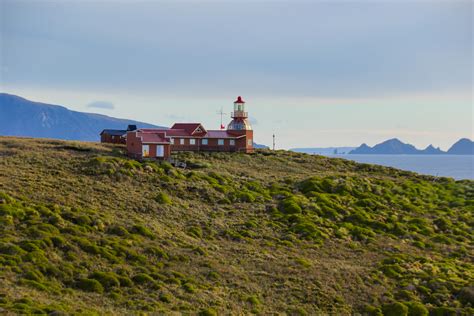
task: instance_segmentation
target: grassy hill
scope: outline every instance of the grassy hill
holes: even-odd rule
[[[209,154],[182,153],[176,158],[187,162],[188,169],[177,169],[166,163],[138,162],[124,158],[121,147],[89,143],[0,137],[0,313],[106,314],[177,313],[208,315],[223,314],[267,314],[312,315],[316,314],[423,315],[474,315],[473,215],[474,205],[474,182],[424,176],[391,168],[373,166],[342,160],[282,151],[259,151],[253,155],[219,153]]]

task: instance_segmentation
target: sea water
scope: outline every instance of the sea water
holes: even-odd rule
[[[404,170],[416,172],[422,174],[438,176],[451,177],[458,180],[465,179],[474,179],[474,155],[365,155],[347,154],[345,155],[326,155],[329,157],[334,157],[352,160],[358,162],[388,166]]]

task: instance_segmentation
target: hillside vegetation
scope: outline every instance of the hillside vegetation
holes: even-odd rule
[[[188,169],[175,168],[168,163],[139,162],[125,158],[120,147],[90,143],[0,137],[0,313],[90,314],[140,314],[175,313],[209,315],[227,314],[350,315],[474,315],[473,215],[474,207],[474,182],[424,176],[391,168],[379,167],[342,160],[281,151],[259,151],[252,155],[219,153],[207,154],[182,153],[175,157],[187,163]]]

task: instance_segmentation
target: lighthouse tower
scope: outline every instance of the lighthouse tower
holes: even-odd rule
[[[245,111],[245,101],[243,101],[242,97],[240,96],[239,95],[236,101],[234,101],[234,109],[232,115],[231,113],[231,118],[233,119],[229,124],[227,128],[228,131],[239,131],[252,130],[250,123],[248,121],[248,112]]]
[[[227,128],[227,132],[238,137],[237,142],[237,147],[242,151],[249,152],[253,152],[253,131],[251,126],[248,120],[248,113],[245,109],[245,102],[240,95],[234,103],[234,109],[231,115],[232,121],[228,124]]]

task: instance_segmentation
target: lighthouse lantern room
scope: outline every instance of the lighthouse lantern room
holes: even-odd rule
[[[252,128],[249,122],[248,121],[248,112],[245,111],[245,101],[243,101],[242,97],[240,96],[239,95],[236,101],[234,101],[234,110],[231,116],[232,120],[229,124],[227,128],[228,130],[235,131],[239,131],[252,130]]]

